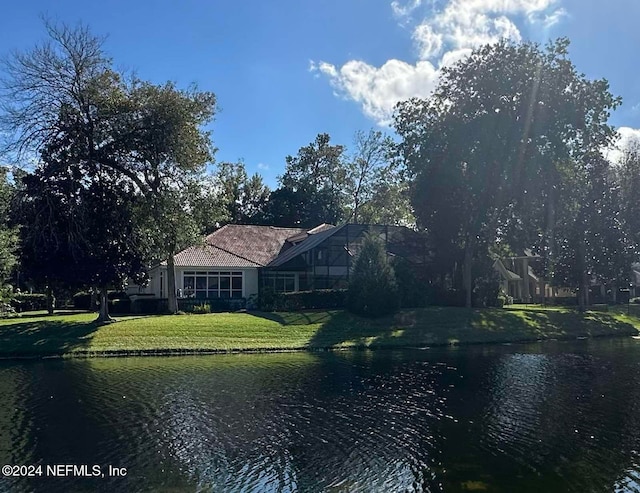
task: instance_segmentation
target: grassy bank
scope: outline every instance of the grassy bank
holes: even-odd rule
[[[98,327],[93,321],[96,314],[84,313],[47,315],[41,314],[26,314],[18,318],[0,320],[0,357],[68,355],[146,354],[180,352],[211,352],[374,347],[406,347],[459,344],[518,342],[546,339],[572,339],[582,337],[636,335],[640,329],[640,312],[626,316],[626,308],[617,308],[607,312],[587,312],[583,314],[564,308],[522,307],[503,309],[474,309],[432,307],[424,309],[405,310],[392,317],[374,320],[360,318],[343,311],[312,311],[293,313],[228,313],[201,315],[121,317],[113,324]]]

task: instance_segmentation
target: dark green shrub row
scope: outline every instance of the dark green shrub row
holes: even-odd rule
[[[131,301],[127,298],[122,299],[113,299],[108,301],[109,309],[110,314],[126,314],[131,313]]]
[[[200,313],[223,312],[232,312],[244,309],[246,308],[246,301],[244,298],[222,299],[218,298],[210,299],[195,299],[190,298],[186,299],[178,299],[178,309],[186,313]]]
[[[47,310],[47,298],[45,294],[36,294],[22,293],[20,294],[14,294],[10,302],[12,307],[18,312],[22,312],[38,310]]]
[[[576,296],[570,296],[568,297],[545,298],[545,304],[553,306],[578,306],[578,300]]]
[[[258,299],[258,306],[261,311],[294,311],[308,309],[340,309],[346,307],[346,302],[347,290],[323,290],[303,291],[288,293],[277,293],[269,288],[264,288],[261,293]]]
[[[168,301],[165,297],[161,299],[157,298],[140,298],[130,302],[130,312],[136,314],[160,314],[168,312]]]

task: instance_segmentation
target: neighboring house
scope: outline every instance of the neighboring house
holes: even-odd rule
[[[405,227],[372,225],[347,224],[340,226],[323,224],[311,229],[247,225],[226,225],[205,238],[203,245],[190,247],[175,255],[176,275],[175,284],[172,288],[167,285],[167,268],[165,262],[150,271],[150,284],[146,287],[130,286],[128,293],[152,295],[158,298],[166,298],[170,289],[175,289],[179,298],[211,299],[246,298],[257,295],[260,289],[268,286],[279,292],[289,292],[319,289],[347,288],[352,263],[360,248],[365,233],[378,235],[384,243],[389,255],[403,257],[412,262],[422,263],[425,251],[423,236]]]
[[[500,276],[501,280],[501,288],[504,293],[518,302],[530,303],[535,302],[543,302],[543,298],[576,296],[570,288],[561,288],[553,287],[543,282],[536,274],[534,269],[531,264],[541,257],[532,253],[530,249],[525,249],[522,254],[510,257],[495,260],[493,267]]]

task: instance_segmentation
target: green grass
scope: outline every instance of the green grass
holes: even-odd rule
[[[520,307],[503,309],[474,309],[435,307],[403,311],[392,317],[373,320],[360,318],[343,311],[311,311],[292,313],[227,313],[200,315],[119,317],[117,323],[101,326],[94,324],[95,313],[58,314],[51,316],[41,313],[26,314],[18,318],[0,320],[0,357],[66,355],[142,354],[209,351],[213,352],[368,347],[407,347],[475,343],[495,343],[617,335],[636,335],[640,329],[640,307],[635,307],[631,316],[626,316],[626,307],[617,307],[608,312],[587,312],[583,314],[566,308]]]

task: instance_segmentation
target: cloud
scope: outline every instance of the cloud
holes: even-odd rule
[[[339,69],[330,64],[324,63],[319,65],[319,71],[328,76],[333,86],[348,99],[358,102],[362,107],[363,112],[381,125],[389,125],[393,106],[399,101],[415,96],[421,96],[426,97],[435,85],[438,77],[438,70],[428,61],[420,61],[414,65],[398,60],[391,59],[378,69],[362,61],[349,61]]]
[[[257,168],[261,170],[269,170],[270,168],[271,167],[267,164],[261,162],[257,164]]]
[[[423,0],[412,0],[404,5],[399,1],[395,0],[391,2],[391,7],[393,12],[396,17],[402,18],[410,16],[415,10],[421,6]]]
[[[360,60],[352,60],[339,67],[324,61],[317,63],[311,60],[309,69],[312,73],[324,75],[336,90],[336,94],[359,103],[364,113],[381,125],[389,125],[395,103],[413,97],[428,97],[436,86],[441,68],[455,63],[468,55],[475,48],[504,38],[519,42],[522,37],[515,21],[548,27],[560,21],[567,14],[564,9],[554,7],[558,0],[445,0],[437,10],[434,0],[395,0],[390,3],[393,14],[404,24],[410,20],[429,3],[430,16],[412,24],[412,38],[416,51],[417,62],[413,63],[392,59],[377,67]]]
[[[640,146],[640,129],[638,129],[627,127],[619,127],[617,131],[618,135],[618,139],[614,145],[609,149],[604,151],[605,157],[613,163],[620,163],[625,149],[627,149]]]

